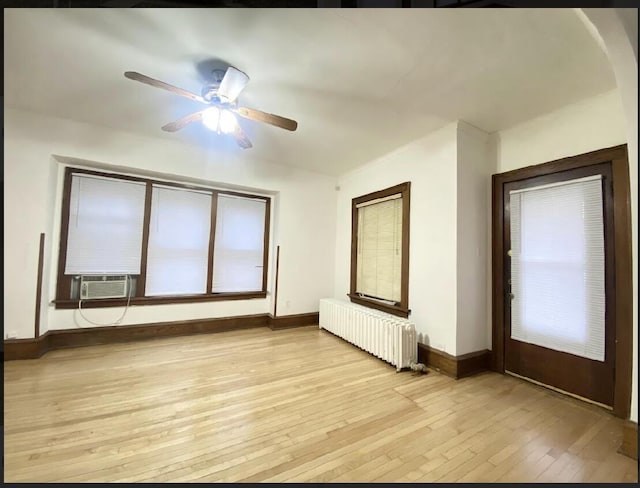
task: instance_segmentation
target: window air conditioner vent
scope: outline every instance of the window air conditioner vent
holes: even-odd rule
[[[80,291],[80,300],[112,298],[123,298],[127,297],[127,275],[120,275],[110,276],[104,275],[102,276],[81,276]]]

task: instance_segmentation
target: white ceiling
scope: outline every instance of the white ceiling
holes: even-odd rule
[[[220,57],[249,74],[251,80],[239,99],[240,104],[298,120],[296,133],[242,119],[240,123],[254,144],[251,157],[338,175],[459,118],[491,133],[557,108],[616,87],[608,60],[572,9],[78,9],[4,9],[4,105],[148,135],[204,145],[221,150],[243,152],[196,123],[172,135],[159,130],[162,125],[203,107],[198,103],[124,78],[123,72],[131,69],[200,94],[201,85],[195,65],[206,58]]]

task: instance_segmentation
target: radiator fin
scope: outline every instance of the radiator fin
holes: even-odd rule
[[[380,311],[341,300],[328,298],[320,300],[319,313],[319,327],[328,331],[381,359],[395,366],[397,371],[409,367],[417,362],[417,336],[414,324],[408,320]]]

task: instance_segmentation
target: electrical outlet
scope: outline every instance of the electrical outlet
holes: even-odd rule
[[[291,305],[291,301],[289,300],[288,299],[285,303],[285,307],[288,309],[289,309]]]
[[[5,339],[15,339],[17,336],[17,332],[15,331],[10,331],[5,333]]]

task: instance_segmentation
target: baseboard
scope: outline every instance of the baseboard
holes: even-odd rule
[[[269,316],[269,327],[273,330],[277,330],[310,325],[317,325],[319,322],[319,311],[314,313],[309,313],[281,316],[277,317]]]
[[[269,314],[258,314],[241,316],[203,319],[135,325],[56,330],[51,330],[36,339],[4,340],[4,360],[35,359],[40,357],[49,350],[94,345],[143,340],[156,338],[220,332],[225,331],[269,326]]]
[[[491,359],[491,351],[485,350],[470,353],[458,356],[454,356],[421,343],[418,343],[418,361],[426,366],[456,379],[466,377],[490,369]]]
[[[458,367],[457,372],[457,378],[461,378],[473,375],[481,372],[490,370],[492,361],[492,355],[491,350],[483,350],[470,353],[459,356],[457,356],[457,363]]]
[[[455,378],[457,373],[457,367],[455,357],[444,352],[430,347],[422,343],[418,343],[418,362],[423,364],[428,367],[444,374]]]
[[[143,340],[156,338],[220,332],[226,331],[259,327],[269,327],[274,330],[318,324],[319,312],[273,317],[269,314],[260,314],[231,317],[213,318],[135,325],[98,327],[58,330],[51,330],[36,339],[5,340],[3,360],[37,359],[50,350],[66,348]]]
[[[622,443],[618,451],[620,453],[637,460],[638,458],[638,423],[628,420],[623,423],[623,434]]]
[[[36,359],[40,357],[49,350],[49,334],[48,332],[37,338],[25,339],[16,339],[4,340],[3,360],[6,361],[13,360]]]

